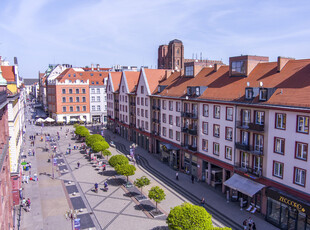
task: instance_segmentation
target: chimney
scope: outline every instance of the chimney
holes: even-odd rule
[[[287,63],[289,60],[296,60],[293,58],[283,57],[279,56],[277,62],[277,71],[280,72]]]
[[[91,71],[94,71],[94,66],[95,65],[91,64]]]
[[[216,63],[214,65],[214,71],[217,72],[221,66],[220,64]]]
[[[100,66],[101,65],[97,64],[97,71],[100,71]]]

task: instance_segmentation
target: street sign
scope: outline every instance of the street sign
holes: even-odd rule
[[[80,220],[81,219],[78,218],[74,219],[74,230],[80,230]]]

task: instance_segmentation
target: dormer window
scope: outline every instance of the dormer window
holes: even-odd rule
[[[253,100],[253,88],[246,88],[245,91],[245,99],[251,100],[252,98]]]
[[[193,76],[194,74],[194,67],[192,66],[186,66],[185,69],[185,76]]]
[[[245,62],[243,61],[233,61],[231,64],[231,68],[232,74],[243,74],[243,76],[246,72],[245,71]]]
[[[267,89],[262,88],[262,89],[259,90],[259,100],[262,101],[266,101],[267,99]]]
[[[196,96],[199,96],[200,94],[200,88],[198,87],[196,87]]]

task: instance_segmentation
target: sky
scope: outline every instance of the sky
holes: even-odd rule
[[[0,0],[0,56],[12,64],[14,56],[18,58],[20,75],[25,78],[38,78],[38,71],[44,72],[50,64],[71,64],[75,66],[87,66],[99,64],[103,67],[110,67],[117,64],[124,65],[157,67],[157,51],[159,45],[167,44],[174,39],[182,40],[185,52],[185,58],[199,57],[202,52],[202,59],[221,60],[228,65],[229,57],[241,55],[257,55],[268,56],[272,62],[279,56],[292,57],[298,59],[310,58],[310,1],[306,0],[295,1],[289,0],[156,0],[112,0]]]

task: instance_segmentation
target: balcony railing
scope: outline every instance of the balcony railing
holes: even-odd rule
[[[259,124],[248,122],[241,121],[237,121],[237,128],[251,130],[255,131],[264,132],[264,124]]]
[[[1,104],[7,100],[7,94],[5,89],[4,91],[0,91],[0,104]]]
[[[135,102],[130,102],[130,105],[135,106],[136,105]]]
[[[116,100],[114,101],[118,103],[120,101],[118,99],[114,99]]]
[[[236,148],[255,155],[263,155],[263,147],[259,146],[255,146],[255,147],[251,145],[244,144],[239,142],[236,142],[235,145]]]
[[[115,108],[115,111],[119,111],[119,109],[117,108]]]
[[[195,129],[189,129],[189,134],[192,135],[197,135],[197,128],[193,128]]]
[[[160,106],[153,105],[152,108],[155,110],[160,110]]]
[[[152,121],[156,123],[159,123],[160,121],[160,119],[153,118]]]
[[[182,132],[187,133],[188,133],[189,130],[188,127],[182,127]]]
[[[240,171],[244,173],[248,173],[253,175],[257,177],[262,177],[262,169],[260,168],[253,168],[245,165],[239,162],[236,162],[234,166],[236,170]]]
[[[189,145],[188,148],[189,150],[193,151],[197,151],[197,146]]]
[[[182,111],[181,116],[184,117],[194,119],[198,119],[198,114],[197,113],[183,112]]]

